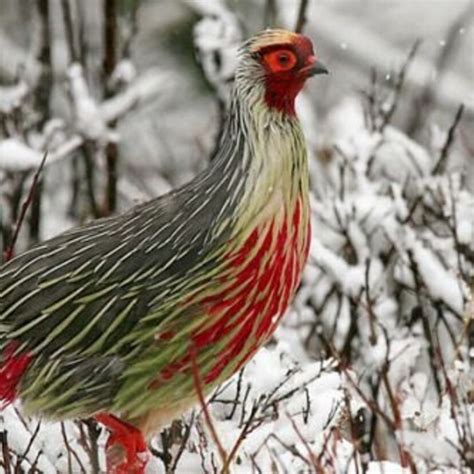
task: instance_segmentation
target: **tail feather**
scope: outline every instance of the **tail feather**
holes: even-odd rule
[[[17,396],[17,389],[22,376],[26,370],[32,359],[31,355],[27,354],[21,354],[17,351],[19,344],[13,340],[6,347],[1,358],[0,375],[0,409],[4,408],[14,401]]]

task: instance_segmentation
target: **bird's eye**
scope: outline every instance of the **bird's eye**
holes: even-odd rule
[[[283,52],[278,55],[278,61],[281,66],[286,67],[290,61],[290,57],[288,53],[287,52]]]
[[[284,49],[286,50],[281,50],[273,51],[268,53],[264,56],[264,60],[267,65],[272,72],[278,72],[287,71],[291,69],[296,65],[297,61],[296,55],[292,51]]]

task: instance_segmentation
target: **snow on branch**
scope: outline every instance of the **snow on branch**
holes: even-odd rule
[[[26,144],[19,139],[13,138],[9,138],[0,141],[0,169],[7,171],[21,171],[33,169],[39,165],[42,158],[42,154]]]
[[[72,63],[68,69],[68,75],[70,92],[73,105],[74,123],[74,127],[85,139],[93,141],[97,140],[105,143],[110,140],[111,134],[101,113],[99,106],[90,93],[85,79],[83,70],[81,65],[77,63]]]
[[[119,119],[130,110],[162,94],[165,89],[169,76],[156,70],[152,70],[140,76],[134,81],[121,93],[99,104],[92,98],[89,92],[79,65],[72,65],[69,74],[71,89],[77,121],[74,122],[75,133],[68,136],[48,150],[49,154],[46,167],[68,156],[82,145],[85,139],[107,141],[115,138],[106,125]],[[43,153],[25,142],[18,137],[11,137],[0,141],[0,170],[7,171],[27,171],[37,168],[41,161]]]
[[[241,28],[235,14],[228,10],[222,2],[190,1],[185,1],[185,3],[203,17],[196,25],[194,29],[194,42],[197,55],[207,79],[215,89],[219,98],[224,104],[228,102],[231,87],[237,62],[237,52],[242,40]]]
[[[24,80],[20,80],[18,83],[12,86],[0,86],[0,114],[7,114],[11,113],[14,109],[18,108],[26,99],[27,95],[30,93],[30,89]]]
[[[474,420],[466,365],[472,330],[464,315],[469,312],[469,288],[474,277],[474,196],[465,175],[465,168],[453,167],[450,160],[458,126],[462,118],[462,108],[458,110],[443,142],[425,148],[391,125],[380,128],[370,126],[383,118],[377,115],[368,120],[361,98],[345,98],[327,115],[319,157],[311,168],[314,193],[312,200],[313,239],[310,257],[293,313],[285,319],[286,330],[278,333],[291,340],[294,351],[298,340],[309,353],[333,355],[342,364],[349,364],[359,378],[348,377],[349,384],[369,411],[372,425],[378,427],[367,431],[364,438],[369,450],[373,443],[394,443],[403,454],[401,462],[426,467],[425,460],[437,458],[437,466],[468,465],[473,439],[463,433],[471,432]],[[427,444],[419,429],[435,437],[444,430],[446,425],[452,427],[442,441]],[[389,449],[388,456],[397,457],[397,452]],[[375,115],[382,112],[382,108],[375,107]],[[374,97],[363,97],[374,104]],[[423,454],[418,448],[425,446]],[[443,166],[437,165],[442,158]]]

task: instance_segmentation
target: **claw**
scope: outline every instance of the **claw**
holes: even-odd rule
[[[102,424],[111,432],[106,445],[106,452],[107,474],[144,474],[149,458],[146,442],[141,432],[134,426],[121,420],[113,415],[103,414],[95,415],[95,419]]]

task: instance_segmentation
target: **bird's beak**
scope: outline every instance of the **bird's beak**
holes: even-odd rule
[[[319,61],[315,61],[315,62],[308,70],[308,76],[312,76],[320,74],[329,74],[329,72],[325,65]]]
[[[311,55],[307,60],[305,67],[303,67],[301,71],[308,77],[313,76],[319,74],[327,74],[329,73],[328,69],[324,66],[325,65],[318,60],[317,60],[315,56]]]

